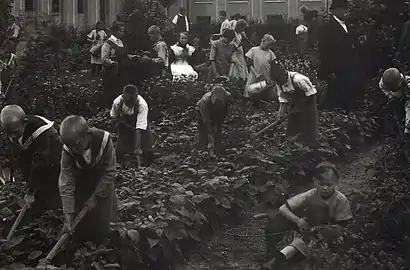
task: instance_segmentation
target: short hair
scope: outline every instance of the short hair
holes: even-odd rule
[[[185,11],[186,10],[185,7],[180,7],[180,11]]]
[[[89,130],[89,126],[87,122],[84,118],[84,117],[77,115],[70,115],[65,118],[62,122],[60,128],[60,135],[64,142],[65,136],[69,135],[68,136],[70,137],[76,134],[76,136],[84,136]]]
[[[103,26],[104,24],[105,23],[101,20],[100,20],[96,22],[96,26],[100,25]]]
[[[12,122],[21,121],[22,121],[26,118],[26,114],[22,108],[18,105],[12,104],[14,105],[8,105],[4,107],[1,111],[0,116],[0,120],[2,124],[6,124],[6,125]]]
[[[114,21],[112,24],[111,31],[114,32],[118,32],[121,28],[125,26],[123,22],[118,21]]]
[[[397,87],[398,83],[399,85],[401,81],[401,75],[400,71],[396,68],[390,68],[386,70],[385,70],[382,77],[382,80],[385,85],[388,89],[392,88]]]
[[[243,19],[239,19],[236,24],[235,28],[244,28],[248,27],[248,23]]]
[[[138,89],[135,85],[131,84],[126,85],[123,89],[123,93],[132,95],[134,94],[138,94]]]
[[[235,37],[235,33],[234,30],[230,29],[226,29],[222,34],[222,36],[227,38],[232,39]]]
[[[189,33],[185,31],[181,32],[180,31],[177,35],[178,40],[182,35],[185,35],[188,39],[189,37]]]
[[[279,77],[285,73],[287,72],[287,70],[283,64],[277,61],[273,61],[272,63],[271,61],[271,71],[270,71],[272,79],[275,79]]]
[[[220,12],[219,10],[219,15],[226,17],[227,16],[227,12],[223,10],[221,10]]]
[[[272,42],[276,42],[275,38],[271,35],[269,34],[265,34],[262,38],[262,42],[265,41],[271,40]]]
[[[199,42],[201,41],[199,37],[194,37],[196,38],[193,38],[192,42],[193,44],[197,43],[201,43]]]
[[[149,27],[147,32],[149,33],[147,34],[158,34],[159,36],[160,32],[160,28],[156,25],[153,25]]]
[[[313,172],[313,176],[320,181],[324,180],[323,179],[323,174],[328,171],[332,171],[336,176],[338,181],[340,177],[340,176],[338,171],[335,165],[329,162],[320,162],[315,168]]]

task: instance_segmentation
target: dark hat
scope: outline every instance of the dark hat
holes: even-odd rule
[[[332,0],[331,8],[343,7],[346,8],[349,6],[348,0]]]

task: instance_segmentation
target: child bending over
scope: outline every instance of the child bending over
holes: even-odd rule
[[[406,76],[401,73],[398,69],[394,68],[390,68],[385,70],[381,79],[379,83],[379,87],[390,100],[393,104],[392,105],[394,116],[400,120],[405,117],[405,127],[404,132],[406,141],[409,141],[410,133],[410,90],[410,76]]]
[[[314,182],[315,188],[290,198],[285,204],[280,207],[279,212],[275,217],[269,220],[265,231],[268,250],[271,257],[273,252],[274,258],[263,266],[263,269],[272,269],[272,267],[281,265],[295,256],[303,258],[306,254],[306,245],[303,238],[299,239],[295,239],[292,243],[284,248],[279,252],[276,248],[277,243],[283,238],[283,232],[291,230],[296,230],[305,231],[312,227],[320,225],[345,225],[348,220],[352,219],[352,214],[349,202],[345,196],[340,192],[336,188],[339,182],[339,175],[335,166],[327,162],[318,164],[314,171]]]

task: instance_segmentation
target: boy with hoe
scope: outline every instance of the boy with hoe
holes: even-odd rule
[[[116,171],[116,160],[114,147],[109,133],[103,130],[90,127],[84,118],[80,116],[73,115],[65,118],[60,127],[60,134],[62,142],[64,143],[61,160],[61,169],[59,181],[59,186],[65,217],[64,231],[73,234],[73,223],[76,213],[79,213],[83,207],[87,207],[88,212],[82,221],[78,224],[75,234],[75,240],[82,242],[92,241],[99,244],[106,237],[109,232],[109,223],[115,219],[117,203],[114,184]]]
[[[11,144],[10,162],[18,168],[21,172],[23,179],[27,181],[25,193],[25,204],[34,211],[33,215],[40,215],[48,209],[58,209],[61,205],[58,189],[58,178],[60,170],[60,161],[62,146],[59,139],[57,130],[54,127],[54,122],[50,121],[43,117],[35,115],[27,115],[21,107],[17,105],[7,105],[2,110],[0,115],[1,127],[10,140]]]
[[[339,182],[339,174],[336,168],[332,163],[324,162],[316,166],[313,173],[314,188],[290,198],[286,203],[279,208],[279,213],[273,218],[269,220],[265,231],[268,248],[269,253],[275,255],[273,259],[264,265],[262,269],[275,269],[291,259],[295,257],[303,258],[307,255],[306,250],[306,246],[303,237],[294,239],[292,243],[284,248],[279,252],[276,248],[277,243],[281,240],[285,231],[299,229],[300,232],[305,232],[313,226],[326,225],[331,225],[323,228],[330,230],[337,230],[339,225],[344,226],[352,218],[352,214],[350,204],[345,196],[340,192],[336,188]]]
[[[121,162],[125,154],[136,154],[137,158],[138,168],[141,168],[140,157],[143,153],[148,160],[152,155],[152,134],[148,122],[148,111],[149,109],[147,104],[143,97],[139,95],[137,87],[133,85],[128,85],[124,87],[122,95],[119,95],[114,101],[109,115],[118,123],[118,143],[116,148],[117,160]]]
[[[221,127],[225,120],[228,115],[231,95],[230,92],[226,91],[223,87],[219,86],[215,86],[212,91],[207,93],[198,101],[196,109],[198,118],[199,130],[199,144],[202,146],[207,146],[210,151],[211,155],[214,155],[216,151],[220,150],[221,137],[222,133]]]

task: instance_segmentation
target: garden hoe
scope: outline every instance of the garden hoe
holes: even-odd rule
[[[51,265],[51,262],[58,253],[60,250],[66,243],[69,238],[69,234],[67,232],[62,235],[58,241],[49,253],[45,259],[40,260],[38,268],[43,269],[43,268],[49,266],[47,265]],[[73,222],[73,230],[74,230],[84,217],[85,217],[89,210],[87,206],[84,206],[84,207],[79,213]]]

